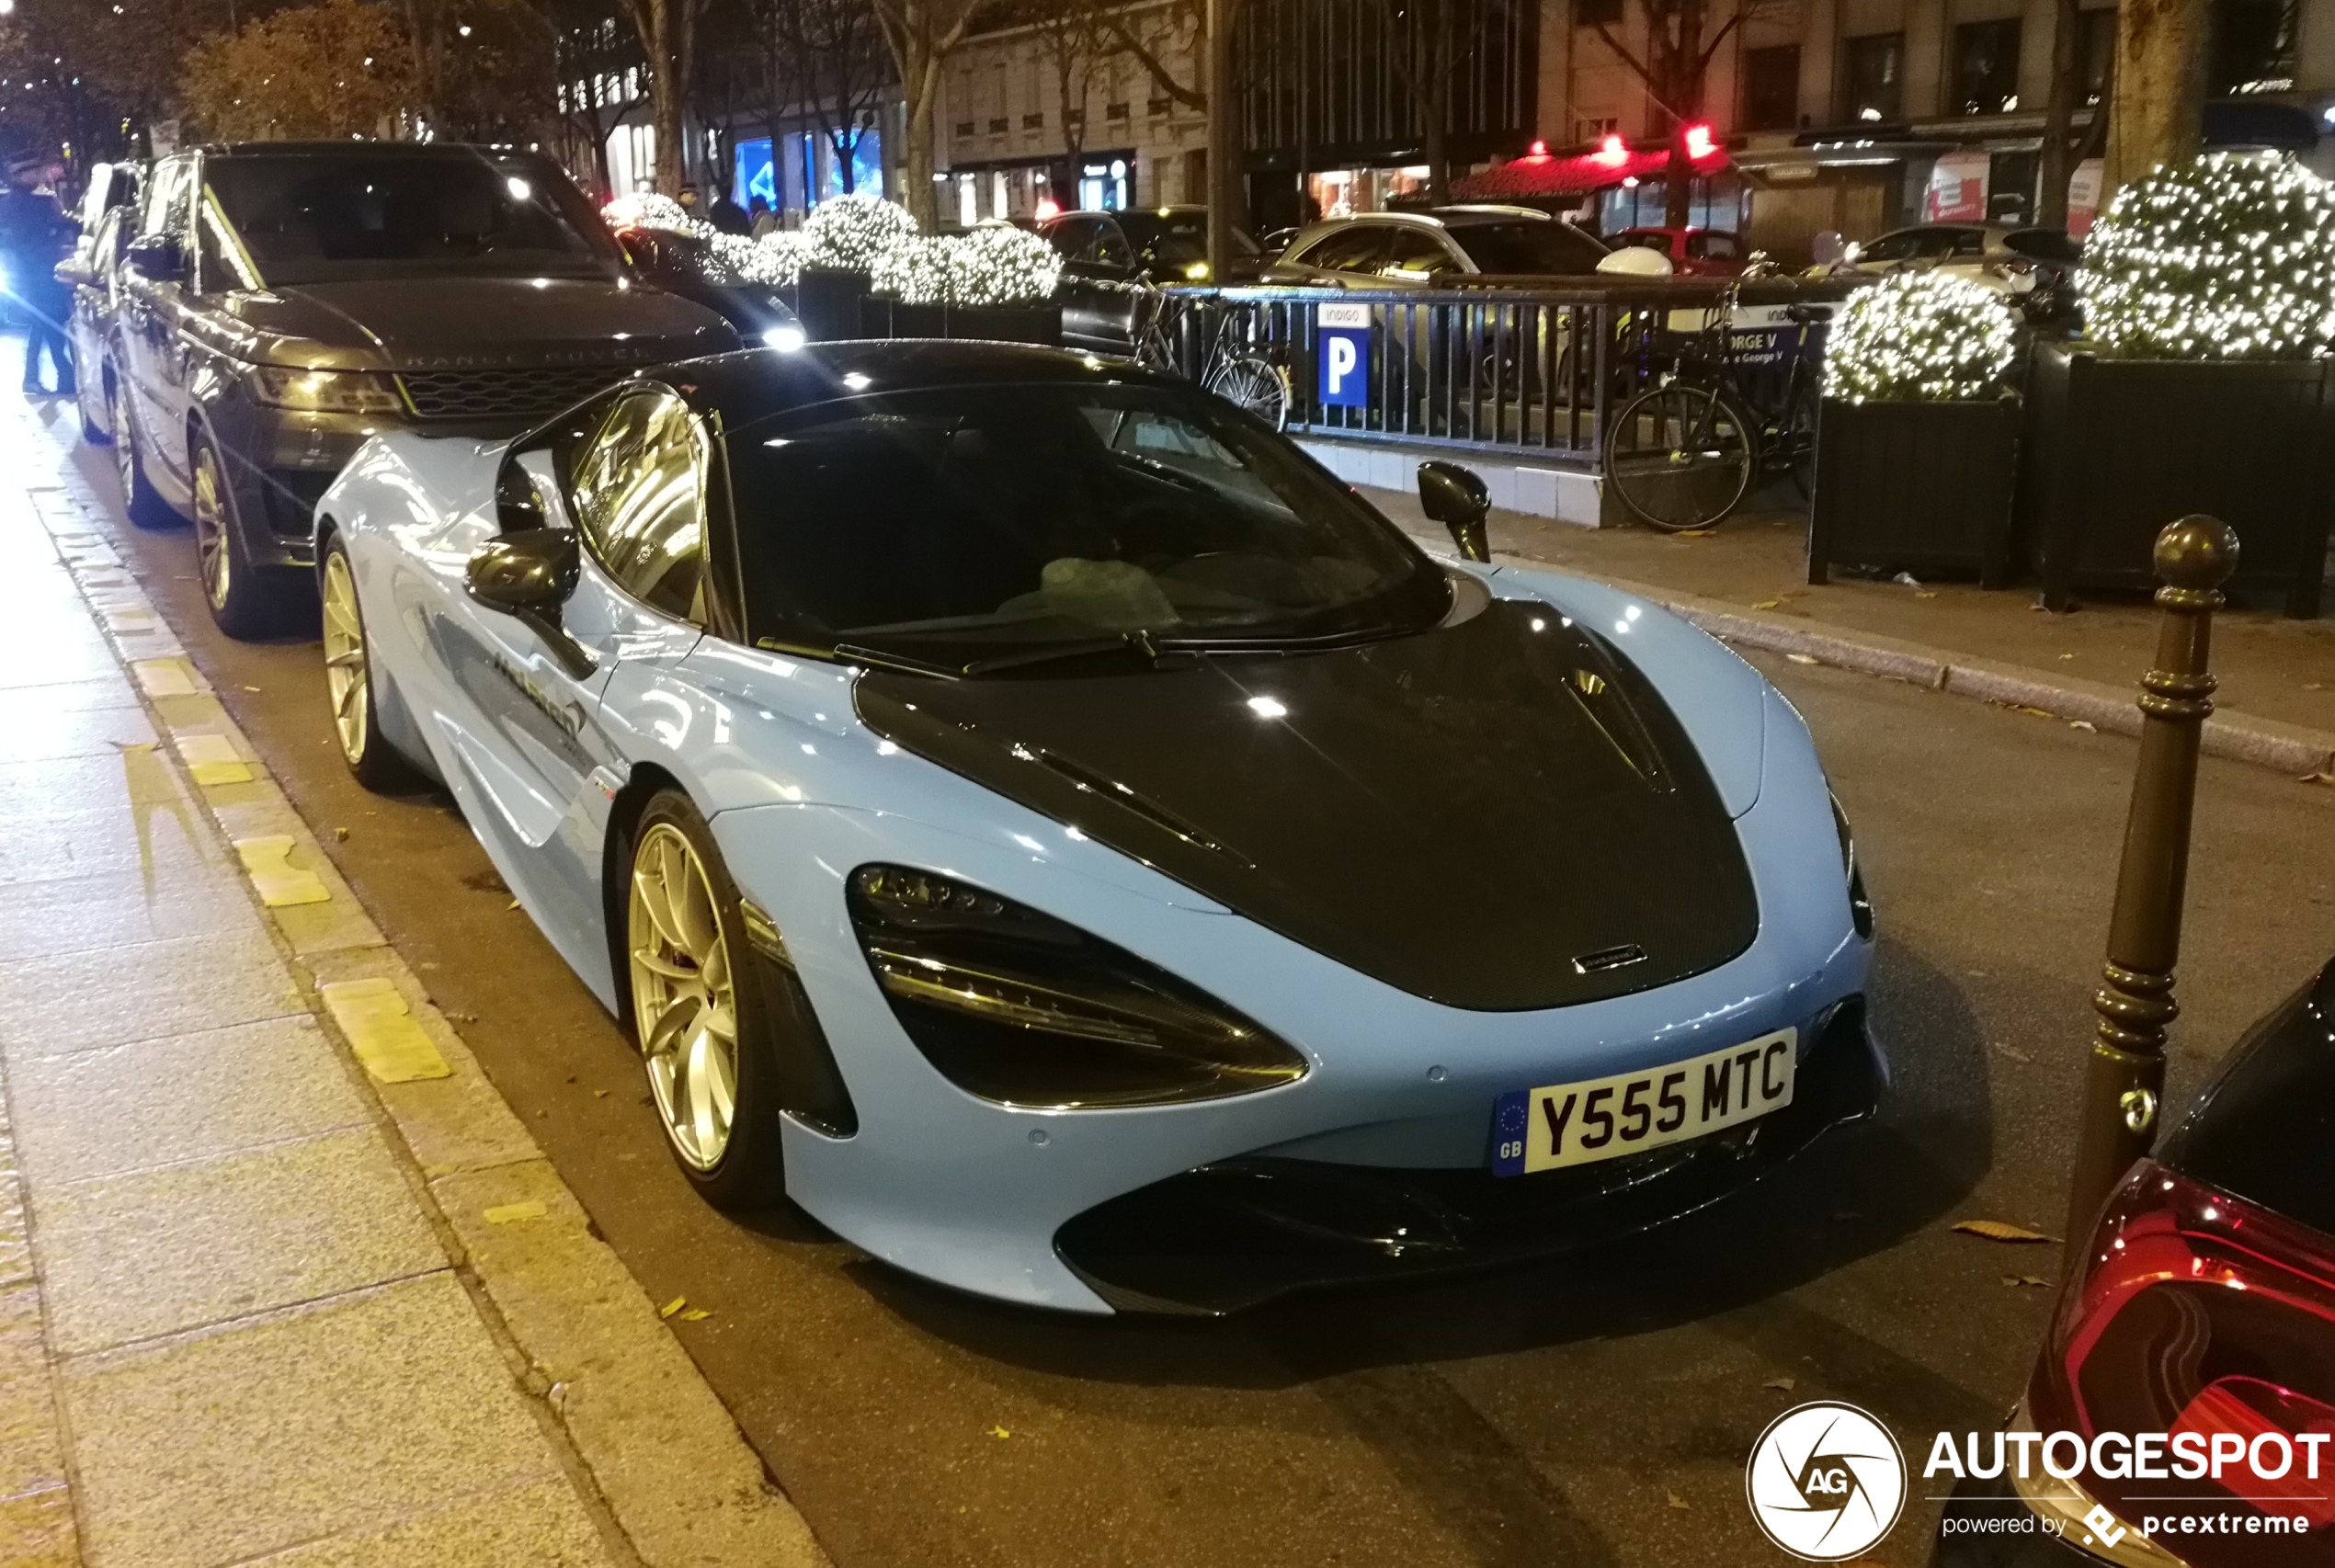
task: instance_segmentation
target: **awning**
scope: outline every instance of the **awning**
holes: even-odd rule
[[[1492,169],[1465,176],[1452,183],[1452,197],[1461,202],[1504,199],[1567,197],[1587,194],[1633,179],[1644,182],[1663,177],[1669,159],[1669,149],[1624,150],[1618,154],[1602,151],[1569,156],[1531,153]],[[1717,150],[1708,158],[1692,161],[1696,175],[1709,175],[1730,166],[1726,153]]]

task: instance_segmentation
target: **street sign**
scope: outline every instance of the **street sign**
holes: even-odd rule
[[[1323,405],[1343,407],[1368,406],[1371,324],[1369,305],[1340,303],[1316,306],[1318,381],[1316,400]]]

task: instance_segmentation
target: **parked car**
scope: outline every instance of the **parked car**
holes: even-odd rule
[[[1875,1102],[1878,1061],[1862,1019],[1873,930],[1850,837],[1802,719],[1747,663],[1661,608],[1584,579],[1441,563],[1280,435],[1178,379],[1062,349],[905,340],[732,356],[644,372],[507,447],[376,437],[321,502],[325,664],[344,758],[368,785],[418,769],[445,780],[505,881],[592,992],[633,1029],[665,1137],[686,1178],[724,1210],[792,1199],[878,1258],[969,1291],[1070,1311],[1224,1312],[1293,1289],[1496,1261],[1642,1229],[1720,1199]],[[1444,472],[1437,512],[1480,531],[1486,498]]]
[[[2080,261],[2080,246],[2061,229],[1968,222],[1927,224],[1892,231],[1857,247],[1853,255],[1823,269],[1832,276],[1881,276],[1894,271],[1942,269],[2009,294],[2060,284]]]
[[[1614,248],[1641,247],[1657,252],[1671,263],[1674,275],[1683,277],[1726,277],[1740,273],[1748,257],[1738,236],[1731,232],[1695,228],[1637,227],[1622,231],[1611,238]]]
[[[1304,227],[1263,273],[1265,282],[1349,288],[1407,288],[1480,276],[1527,278],[1584,278],[1594,275],[1610,250],[1601,241],[1532,208],[1485,205],[1443,207],[1422,212],[1383,212],[1326,221]]]
[[[1152,210],[1072,211],[1040,222],[1036,231],[1063,256],[1063,276],[1055,295],[1062,306],[1064,342],[1072,347],[1119,354],[1131,353],[1138,328],[1140,286],[1209,282],[1206,208],[1200,206],[1169,206]],[[1224,282],[1252,280],[1260,264],[1257,244],[1245,230],[1235,227],[1233,234],[1238,263]]]
[[[361,442],[385,426],[505,438],[639,367],[735,347],[734,329],[704,308],[632,281],[612,238],[558,166],[541,155],[438,142],[255,143],[205,148],[160,161],[146,186],[117,289],[115,320],[100,371],[130,514],[144,527],[191,517],[201,584],[213,618],[233,636],[261,633],[313,594],[313,505]]]
[[[796,315],[774,286],[751,281],[708,239],[674,231],[633,226],[614,231],[633,276],[666,292],[692,301],[727,320],[742,341],[791,350],[802,347],[808,339]]]
[[[83,437],[96,445],[112,440],[111,416],[106,382],[108,346],[116,318],[121,267],[137,219],[135,207],[124,204],[106,210],[71,257],[56,266],[55,276],[71,290],[71,310],[64,331],[76,373],[76,396]]]
[[[76,214],[82,233],[76,256],[86,256],[93,244],[97,228],[108,215],[122,208],[134,208],[143,176],[143,165],[131,161],[96,165],[92,169]]]
[[[2251,1029],[2152,1156],[2138,1162],[2106,1204],[2078,1268],[2063,1285],[2050,1331],[2010,1430],[2077,1434],[2091,1460],[2066,1478],[2034,1464],[1956,1485],[1935,1544],[1937,1568],[2097,1568],[2102,1562],[2181,1568],[2326,1568],[2335,1557],[2335,963]],[[2263,1442],[2263,1465],[2179,1466],[2160,1444],[2154,1476],[2135,1475],[2133,1436],[2192,1433],[2204,1458],[2246,1452]],[[2288,1460],[2272,1466],[2282,1441]]]

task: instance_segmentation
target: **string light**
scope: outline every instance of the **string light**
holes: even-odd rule
[[[847,193],[824,199],[806,217],[802,231],[809,242],[808,266],[845,270],[871,271],[883,249],[895,242],[915,237],[918,233],[915,218],[898,204],[869,193]]]
[[[2186,359],[2293,359],[2323,357],[2335,347],[2335,187],[2282,153],[2214,152],[2172,169],[2160,169],[2121,190],[2088,238],[2081,278],[2089,335],[2105,350],[2122,356]]]
[[[1854,293],[1831,327],[1825,363],[1827,394],[1853,403],[1871,401],[1978,401],[1998,395],[2015,353],[2015,321],[1998,293],[1973,280],[1937,271],[1896,273]]]

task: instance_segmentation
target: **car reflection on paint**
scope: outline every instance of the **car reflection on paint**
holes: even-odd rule
[[[1879,1069],[1862,1006],[1873,932],[1851,842],[1801,719],[1758,674],[1708,636],[1598,584],[1435,560],[1281,436],[1179,382],[1072,353],[997,345],[906,342],[739,354],[647,372],[507,445],[386,435],[365,449],[318,508],[328,676],[344,756],[370,786],[440,778],[538,926],[635,1037],[673,1155],[708,1201],[737,1210],[788,1199],[882,1259],[967,1290],[1071,1311],[1226,1312],[1292,1290],[1527,1256],[1646,1227],[1722,1198],[1874,1103]],[[1723,1050],[1766,1052],[1760,1103],[1734,1107],[1732,1079],[1675,1116],[1651,1085]],[[1496,1114],[1571,1094],[1584,1113],[1496,1158]]]

